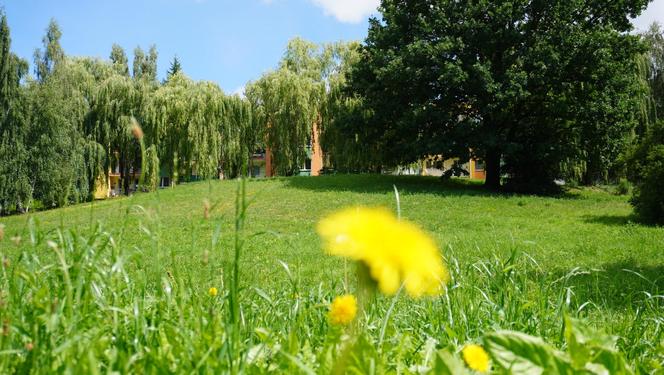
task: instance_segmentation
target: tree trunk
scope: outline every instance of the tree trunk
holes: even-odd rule
[[[125,162],[124,176],[123,180],[124,194],[127,196],[131,195],[130,194],[130,182],[131,176],[129,176],[129,168],[128,163]]]
[[[488,151],[485,158],[486,177],[485,182],[485,187],[491,190],[495,191],[500,189],[501,185],[501,168],[500,164],[501,160],[501,154],[499,150],[492,149]]]
[[[121,155],[120,169],[121,173],[122,190],[124,190],[124,194],[129,197],[130,193],[129,187],[131,177],[129,175],[130,169],[127,154],[126,152],[122,152]]]
[[[120,178],[118,184],[119,190],[118,194],[122,194],[122,193],[124,189],[124,181],[126,178],[124,157],[122,152],[120,152],[119,157],[119,161],[118,159]]]

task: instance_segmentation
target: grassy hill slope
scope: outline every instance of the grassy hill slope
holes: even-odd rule
[[[294,299],[303,298],[310,305],[313,323],[324,318],[326,301],[348,285],[349,270],[344,261],[324,254],[314,227],[321,217],[340,208],[357,205],[383,206],[396,211],[394,185],[399,191],[403,217],[420,225],[434,237],[455,275],[449,295],[453,302],[401,300],[395,309],[392,345],[398,346],[404,332],[410,332],[416,348],[432,336],[442,346],[479,337],[488,327],[522,330],[560,344],[561,310],[568,311],[611,333],[624,337],[620,344],[632,361],[645,363],[657,359],[657,346],[661,338],[661,298],[650,298],[664,290],[664,229],[630,223],[631,208],[626,199],[597,190],[575,190],[561,197],[492,195],[470,182],[458,181],[443,183],[434,177],[338,176],[248,181],[246,194],[251,201],[246,224],[247,243],[240,262],[247,314],[254,316],[256,326],[264,326],[289,338],[289,332],[297,331],[300,345],[321,345],[326,328],[300,322],[294,330],[290,309]],[[82,247],[89,237],[110,239],[112,249],[122,255],[122,264],[134,290],[124,301],[128,309],[137,298],[159,300],[165,280],[186,289],[188,294],[205,296],[210,286],[220,287],[232,253],[235,197],[238,183],[232,180],[188,184],[150,194],[97,202],[28,215],[0,218],[5,227],[5,239],[0,242],[0,251],[13,265],[31,259],[26,269],[39,270],[39,265],[57,263],[57,256],[47,241],[70,237]],[[193,334],[198,331],[189,324],[180,322],[179,330]],[[142,365],[159,362],[157,354],[146,355]],[[16,342],[5,341],[3,350],[15,350]],[[380,298],[377,305],[384,310],[390,299]],[[115,335],[122,323],[106,328]],[[201,299],[190,305],[209,308]],[[15,368],[15,362],[4,362],[4,369]],[[126,347],[126,353],[134,353],[138,348]],[[14,315],[25,313],[16,305]],[[20,340],[28,340],[29,330]],[[13,299],[29,298],[24,294]]]

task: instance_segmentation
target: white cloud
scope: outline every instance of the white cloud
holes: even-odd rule
[[[643,31],[647,30],[652,22],[656,21],[663,25],[664,25],[664,0],[655,0],[651,3],[650,3],[646,11],[640,16],[633,20],[633,24],[638,31]]]
[[[238,97],[244,98],[245,96],[245,86],[243,85],[244,86],[240,86],[233,91],[232,94],[233,95],[240,96]]]
[[[380,0],[310,0],[316,5],[323,8],[326,14],[331,15],[341,22],[354,23],[359,23],[375,12],[377,8],[380,4]]]

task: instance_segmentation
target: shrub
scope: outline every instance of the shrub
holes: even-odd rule
[[[618,183],[616,187],[615,194],[618,195],[626,195],[630,193],[632,187],[630,182],[625,178],[621,178]]]
[[[641,220],[648,223],[659,224],[664,224],[664,194],[662,194],[662,188],[664,185],[664,122],[660,122],[650,130],[641,144],[637,146],[630,158],[629,163],[629,175],[630,179],[635,185],[633,196],[631,202],[635,209],[636,213]]]

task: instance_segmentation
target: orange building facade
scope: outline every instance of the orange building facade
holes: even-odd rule
[[[304,165],[300,166],[300,175],[320,176],[324,166],[324,155],[320,143],[320,137],[318,129],[318,124],[314,123],[312,130],[311,145],[307,146],[308,150],[308,158]],[[275,177],[276,175],[275,167],[271,150],[268,146],[265,151],[265,177]]]

